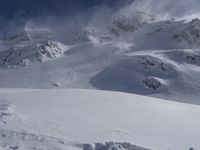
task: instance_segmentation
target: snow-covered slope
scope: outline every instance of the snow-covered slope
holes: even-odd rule
[[[0,29],[0,88],[9,88],[0,90],[0,150],[63,150],[67,149],[88,150],[147,150],[146,148],[154,150],[195,150],[200,148],[200,121],[200,25],[200,19],[194,19],[190,21],[180,20],[156,20],[153,15],[138,11],[127,13],[123,11],[109,16],[104,16],[100,19],[94,15],[92,20],[81,22],[81,17],[75,18],[70,22],[59,25],[47,25],[30,22],[21,27],[11,26],[12,30]],[[99,89],[108,91],[97,91],[93,89]]]
[[[89,90],[39,90],[17,89],[0,89],[1,98],[0,103],[0,147],[3,149],[40,149],[44,150],[49,149],[76,149],[83,149],[83,143],[87,144],[98,143],[96,150],[104,145],[99,143],[111,142],[109,141],[126,143],[117,145],[123,145],[130,150],[143,149],[132,146],[131,149],[130,143],[153,149],[159,149],[166,150],[170,149],[179,150],[187,150],[191,147],[198,149],[200,146],[199,142],[200,136],[198,132],[200,129],[199,118],[200,120],[200,106],[167,101],[159,99],[151,98],[129,94],[113,92]],[[92,145],[84,145],[87,150],[93,147]],[[121,146],[117,146],[119,150],[124,148]]]
[[[198,18],[196,18],[188,22],[188,21],[183,20],[179,21],[175,20],[170,20],[158,21],[150,23],[147,24],[137,30],[132,34],[130,34],[124,39],[128,39],[129,42],[134,42],[136,46],[135,48],[136,50],[141,49],[186,49],[186,48],[190,49],[199,48],[199,32],[200,22]]]
[[[200,104],[199,95],[200,97],[200,66],[199,39],[200,23],[199,19],[194,19],[190,21],[168,20],[156,21],[152,15],[137,11],[132,14],[120,14],[113,15],[104,26],[93,23],[73,25],[74,27],[57,29],[52,27],[47,28],[37,27],[26,27],[7,33],[5,37],[0,40],[0,87],[17,88],[93,88],[115,91],[119,91],[157,97],[177,101]],[[119,34],[113,34],[112,28],[115,28]]]

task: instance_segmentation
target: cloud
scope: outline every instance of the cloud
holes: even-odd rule
[[[200,1],[198,0],[135,0],[132,4],[123,10],[129,13],[130,13],[136,10],[143,11],[147,13],[149,13],[161,18],[182,18],[187,17],[192,15],[198,17],[198,15],[200,12]]]
[[[87,9],[95,6],[104,4],[110,7],[115,8],[118,3],[121,2],[126,3],[132,0],[83,0],[0,0],[0,15],[6,18],[11,18],[28,17],[26,16],[32,17],[46,15],[53,15],[62,16],[73,15],[81,12]]]
[[[134,14],[134,11],[140,11],[155,15],[158,19],[175,18],[192,18],[200,16],[200,0],[137,0],[41,0],[5,0],[0,0],[0,27],[4,26],[12,28],[19,25],[26,26],[43,26],[48,25],[65,30],[68,26],[72,27],[75,25],[80,25],[89,23],[89,25],[100,26],[100,25],[104,26],[113,14],[117,14],[117,12],[125,13],[128,15]],[[13,18],[10,21],[9,18]]]

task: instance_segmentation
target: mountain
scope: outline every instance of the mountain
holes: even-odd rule
[[[81,26],[77,25],[72,28],[68,28],[58,33],[54,28],[34,27],[35,28],[27,27],[17,29],[16,32],[10,32],[3,37],[1,41],[1,46],[0,57],[2,70],[0,68],[0,83],[1,87],[5,87],[12,88],[16,87],[31,88],[93,88],[115,91],[119,91],[144,95],[157,97],[175,101],[199,104],[200,88],[199,77],[200,55],[198,49],[198,30],[200,26],[199,19],[195,19],[188,22],[178,20],[174,20],[155,21],[152,16],[141,12],[128,16],[124,17],[122,23],[126,24],[128,21],[128,27],[138,25],[134,30],[126,30],[119,28],[120,34],[114,35],[109,25],[113,25],[113,18],[104,27],[88,25],[86,24]],[[189,39],[185,38],[181,33],[185,33]]]
[[[152,1],[137,1],[133,4],[121,1],[113,6],[114,2],[84,0],[84,5],[79,7],[79,0],[69,1],[58,0],[54,1],[27,1],[21,0],[14,2],[7,0],[7,2],[0,1],[0,12],[9,12],[6,16],[0,16],[0,128],[0,150],[135,150],[195,150],[199,148],[200,131],[200,49],[200,20],[196,18],[189,20],[173,19],[169,17],[170,13],[166,11],[167,17],[160,18],[158,13],[151,8]],[[171,7],[167,1],[167,8],[163,8],[164,2],[155,2],[157,8],[165,10]],[[95,7],[97,3],[102,5],[99,7]],[[77,10],[80,15],[75,15]],[[11,21],[11,17],[16,19]],[[84,9],[88,10],[81,13]],[[177,13],[180,10],[176,8]]]

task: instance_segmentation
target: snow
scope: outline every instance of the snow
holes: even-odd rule
[[[187,102],[187,103],[200,104],[199,98],[200,94],[200,84],[199,77],[200,73],[199,64],[199,49],[181,49],[135,50],[135,45],[128,42],[116,41],[109,42],[101,42],[96,45],[92,43],[88,43],[76,45],[65,45],[57,43],[57,45],[61,51],[55,53],[50,50],[45,54],[38,58],[31,57],[34,52],[29,53],[29,49],[24,51],[27,52],[27,57],[15,57],[15,54],[9,62],[12,67],[10,68],[4,68],[0,69],[0,87],[5,88],[5,87],[10,88],[80,88],[101,89],[106,90],[126,92],[150,96],[153,96],[174,101]],[[154,89],[150,88],[153,86],[145,86],[144,81],[153,78],[158,83],[162,85],[158,88]],[[20,62],[25,64],[28,66],[22,67],[16,65]],[[45,59],[49,52],[54,57]],[[42,59],[42,63],[36,61]],[[36,65],[32,62],[37,62]]]
[[[191,146],[198,149],[200,146],[199,142],[200,138],[199,132],[200,128],[199,120],[200,118],[200,106],[169,101],[130,94],[115,92],[89,90],[73,89],[51,90],[5,89],[0,89],[1,97],[1,111],[11,112],[7,109],[12,109],[12,115],[15,116],[7,122],[0,120],[1,136],[2,132],[7,132],[11,136],[10,140],[13,140],[14,143],[21,143],[14,140],[22,140],[21,144],[25,143],[30,145],[29,140],[32,140],[32,146],[39,146],[38,142],[42,143],[43,145],[49,143],[54,146],[59,145],[57,141],[62,141],[70,147],[70,143],[78,143],[76,144],[86,143],[90,144],[95,143],[103,143],[111,141],[118,142],[128,142],[152,149],[159,149],[166,150],[170,149],[179,150],[188,150]],[[45,142],[37,141],[37,139],[41,139],[42,136]],[[3,138],[4,137],[0,136],[0,147]],[[21,136],[27,136],[23,142]]]
[[[120,12],[110,16],[103,17],[101,21],[95,19],[90,22],[81,23],[79,19],[62,26],[51,26],[27,24],[23,27],[17,27],[11,31],[2,29],[0,33],[0,89],[0,125],[0,150],[12,150],[16,149],[29,150],[60,150],[64,149],[91,150],[144,150],[148,148],[154,150],[191,150],[200,148],[200,116],[200,32],[200,19],[194,19],[190,21],[180,20],[155,20],[155,16],[138,11],[131,13],[127,9],[127,13]],[[106,91],[98,91],[97,89]]]
[[[0,54],[0,66],[3,67],[7,67],[12,66],[10,67],[17,66],[21,66],[19,65],[25,66],[31,63],[36,62],[43,62],[48,60],[51,59],[59,57],[63,54],[66,48],[67,47],[58,42],[46,40],[36,45],[22,45],[24,46],[19,45],[15,46],[8,50],[1,53]]]

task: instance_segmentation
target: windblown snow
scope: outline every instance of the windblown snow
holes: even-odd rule
[[[119,12],[98,22],[98,18],[86,23],[76,23],[71,26],[70,22],[65,27],[34,25],[30,26],[26,24],[21,27],[16,26],[12,31],[8,29],[0,29],[0,150],[63,150],[68,149],[101,150],[195,150],[200,148],[200,78],[200,21],[197,17],[190,21],[173,19],[159,20],[153,15],[139,11],[135,11],[131,14]]]

